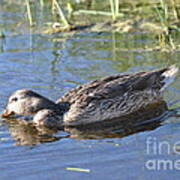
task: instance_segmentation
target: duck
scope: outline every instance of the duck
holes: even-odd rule
[[[163,92],[174,80],[177,75],[179,68],[175,65],[173,65],[168,67],[146,72],[146,71],[127,74],[117,74],[98,79],[78,86],[71,90],[61,97],[55,102],[29,89],[20,89],[11,94],[9,98],[5,109],[1,116],[4,118],[8,118],[14,115],[33,115],[33,123],[37,126],[53,127],[66,126],[77,126],[100,122],[109,121],[114,118],[120,118],[131,114],[135,114],[141,109],[150,105],[156,104],[163,100]]]

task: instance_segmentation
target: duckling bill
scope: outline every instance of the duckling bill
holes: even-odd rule
[[[171,83],[172,83],[178,72],[178,68],[174,65],[167,68],[148,72],[140,72],[132,74],[119,74],[110,76],[84,84],[73,89],[55,102],[48,99],[31,90],[25,89],[18,90],[10,96],[5,110],[2,116],[6,118],[13,114],[22,115],[34,115],[33,122],[39,126],[55,127],[58,126],[77,126],[122,117],[135,112],[151,104],[155,104],[162,100],[162,94],[165,88]]]

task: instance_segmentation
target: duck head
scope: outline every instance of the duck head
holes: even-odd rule
[[[34,115],[33,122],[37,127],[55,128],[59,128],[63,126],[63,116],[52,110],[48,109],[44,109],[39,111]]]
[[[44,109],[57,109],[57,105],[52,101],[46,98],[31,90],[26,89],[22,89],[16,91],[10,96],[6,107],[2,115],[2,117],[8,117],[12,115],[32,115],[38,112],[39,110]]]

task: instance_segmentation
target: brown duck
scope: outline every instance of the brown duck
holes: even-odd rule
[[[110,76],[100,79],[78,86],[67,93],[55,103],[31,90],[26,89],[18,90],[12,94],[9,98],[7,106],[2,116],[4,117],[8,117],[14,114],[21,115],[34,115],[33,121],[36,125],[41,126],[54,127],[67,125],[74,126],[109,120],[122,117],[138,111],[138,110],[151,104],[155,104],[162,100],[162,93],[167,86],[172,82],[178,72],[178,68],[174,65],[167,68],[148,72],[140,72],[132,74],[119,74]]]

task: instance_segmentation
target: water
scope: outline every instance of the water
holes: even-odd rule
[[[48,135],[40,135],[36,130],[25,125],[19,125],[15,123],[0,122],[0,163],[1,175],[0,179],[4,180],[17,179],[74,179],[122,179],[161,179],[165,180],[170,178],[179,179],[179,174],[180,166],[177,165],[180,158],[179,143],[179,134],[180,124],[179,118],[167,112],[156,121],[134,131],[111,133],[111,131],[94,133],[75,129],[69,130],[72,134],[62,131]],[[88,81],[108,75],[116,73],[127,72],[134,72],[142,70],[150,70],[172,64],[179,65],[179,52],[142,51],[142,47],[148,46],[152,46],[154,35],[142,34],[94,33],[83,32],[73,35],[48,35],[40,33],[40,31],[33,32],[28,28],[27,23],[24,19],[24,12],[17,7],[11,8],[2,4],[0,15],[0,27],[3,28],[6,38],[0,38],[0,45],[0,112],[5,107],[8,96],[17,89],[26,88],[32,89],[48,97],[53,100],[57,99],[70,89]],[[170,109],[174,109],[179,107],[180,97],[180,77],[168,88],[164,95],[166,101]],[[169,160],[173,166],[164,171],[162,166],[158,169],[157,164],[158,160]],[[80,168],[87,170],[83,172],[67,168]],[[162,149],[158,147],[162,142],[166,142]],[[162,152],[154,152],[153,147],[157,150],[162,150]],[[148,143],[150,143],[150,152],[148,152]],[[176,113],[180,113],[178,109]],[[152,161],[156,163],[152,165]]]

